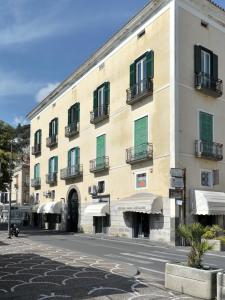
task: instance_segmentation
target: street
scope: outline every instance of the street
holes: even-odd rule
[[[137,242],[130,240],[103,239],[86,235],[56,234],[37,233],[23,234],[18,238],[8,240],[6,232],[0,232],[0,299],[7,299],[28,300],[61,299],[147,299],[194,299],[194,298],[169,291],[164,288],[164,271],[165,263],[169,261],[185,261],[188,249],[159,245],[143,241]],[[210,253],[205,256],[205,264],[223,266],[225,269],[225,254]]]

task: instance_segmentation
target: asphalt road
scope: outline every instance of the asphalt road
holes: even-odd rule
[[[159,283],[164,284],[164,277],[165,263],[173,261],[186,261],[188,252],[187,247],[173,247],[165,245],[159,245],[156,243],[151,243],[143,241],[137,242],[134,243],[132,240],[115,240],[96,238],[89,236],[80,234],[74,235],[62,235],[29,235],[29,239],[36,241],[39,241],[46,244],[71,250],[113,260],[130,264],[138,268],[141,273],[152,275],[157,278]],[[203,259],[204,265],[217,266],[225,269],[225,253],[221,252],[208,252]]]

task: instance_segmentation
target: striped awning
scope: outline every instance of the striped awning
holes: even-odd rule
[[[118,201],[115,204],[115,208],[120,211],[123,212],[136,212],[150,214],[162,214],[163,207],[162,198],[156,195],[149,193],[139,193],[130,196]]]
[[[201,215],[225,215],[225,193],[221,192],[210,191],[194,190],[191,192],[192,210],[192,214]]]

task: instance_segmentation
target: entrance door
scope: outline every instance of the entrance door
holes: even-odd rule
[[[68,215],[67,230],[71,232],[78,232],[78,228],[79,212],[79,208],[78,195],[76,190],[74,189],[70,191],[68,199]]]
[[[133,237],[136,238],[148,238],[149,236],[150,231],[149,222],[149,214],[139,213],[133,213]]]

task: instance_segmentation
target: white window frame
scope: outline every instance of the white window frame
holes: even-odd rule
[[[208,169],[200,169],[200,184],[202,188],[212,188],[213,186],[213,171]],[[206,172],[211,174],[211,185],[205,186],[206,185],[202,185],[202,172]]]
[[[141,170],[143,171],[139,171],[134,173],[135,177],[135,190],[139,191],[140,190],[144,190],[148,189],[148,171],[146,170]],[[137,187],[137,176],[141,174],[145,174],[144,173],[146,174],[146,186],[144,187]]]
[[[202,49],[201,52],[201,65],[202,69],[201,71],[205,74],[206,74],[210,75],[211,73],[211,54],[208,52]],[[206,60],[209,60],[209,72],[206,72],[205,70],[206,64]],[[203,60],[202,58],[203,55]]]
[[[146,56],[144,56],[144,57],[136,62],[136,84],[143,80],[144,80],[144,62],[146,62]],[[138,78],[138,65],[141,65],[141,78],[139,81]]]

